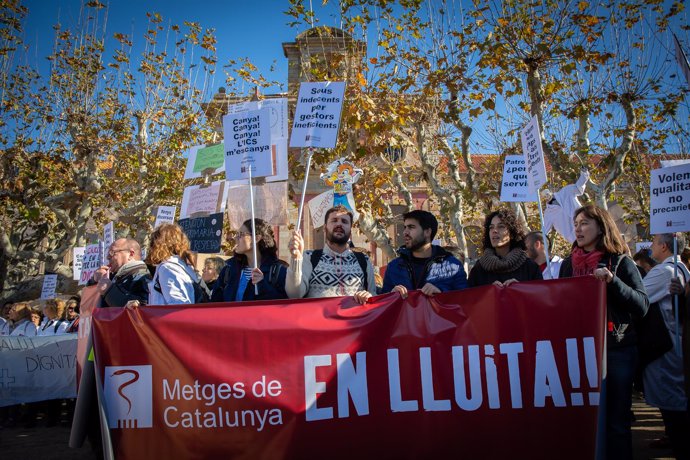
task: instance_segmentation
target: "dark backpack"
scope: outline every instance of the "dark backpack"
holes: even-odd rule
[[[367,257],[364,253],[352,251],[356,258],[361,268],[364,277],[364,281],[363,290],[368,290],[367,262]],[[312,251],[310,258],[311,263],[313,271],[319,263],[323,253],[323,249],[317,249]]]

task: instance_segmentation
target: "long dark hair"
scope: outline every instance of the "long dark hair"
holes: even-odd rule
[[[629,248],[625,243],[622,236],[610,214],[605,210],[593,204],[588,204],[576,210],[573,216],[573,220],[580,214],[585,214],[585,216],[596,221],[602,233],[599,238],[596,245],[596,249],[606,253],[620,255],[629,253]],[[577,248],[577,240],[572,244],[572,249]]]
[[[257,240],[261,238],[257,243],[257,249],[261,256],[262,261],[271,258],[277,258],[277,253],[278,249],[276,244],[272,226],[262,219],[256,218],[254,220],[254,226]],[[242,265],[247,265],[248,261],[246,256],[235,252],[234,255]],[[248,219],[241,225],[251,232],[252,230],[252,220]]]
[[[524,240],[526,233],[524,227],[517,217],[513,210],[509,208],[501,208],[489,214],[485,219],[484,226],[483,249],[488,249],[492,247],[489,228],[494,217],[499,217],[504,225],[508,228],[510,237],[510,249],[519,248],[525,250],[526,246]]]

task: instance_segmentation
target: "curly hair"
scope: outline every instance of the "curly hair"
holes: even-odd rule
[[[45,304],[44,309],[49,309],[53,310],[58,318],[62,318],[65,310],[65,301],[60,299],[48,299]]]
[[[271,225],[262,219],[256,217],[254,220],[256,236],[257,239],[261,238],[257,244],[257,250],[259,251],[262,260],[269,258],[276,258],[278,249],[276,245],[274,233]],[[234,257],[238,258],[239,261],[246,265],[248,262],[246,257],[242,254],[234,253]],[[241,225],[251,232],[252,228],[252,220],[248,219]]]
[[[158,226],[151,235],[150,246],[147,255],[147,263],[157,265],[174,255],[178,256],[190,265],[194,265],[190,248],[190,242],[187,236],[179,225],[171,223],[165,223]]]
[[[493,212],[486,216],[484,224],[483,249],[488,249],[492,247],[489,228],[494,217],[498,217],[504,225],[508,228],[510,237],[510,249],[519,248],[524,250],[526,247],[524,240],[526,235],[526,231],[524,227],[517,217],[514,211],[509,208],[502,208]]]
[[[588,218],[596,221],[601,231],[601,234],[596,245],[596,249],[606,253],[620,255],[629,253],[629,248],[625,243],[621,234],[612,217],[607,211],[592,204],[588,204],[577,209],[573,216],[574,220],[578,215],[583,214]],[[575,241],[572,246],[573,250],[577,247],[577,241]]]

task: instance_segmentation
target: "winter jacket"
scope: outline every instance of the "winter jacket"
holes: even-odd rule
[[[129,300],[136,300],[145,305],[148,300],[149,294],[148,290],[151,277],[149,270],[145,263],[141,261],[132,261],[122,266],[114,276],[111,284],[102,296],[102,306],[122,308]]]
[[[250,281],[247,285],[242,298],[243,301],[258,300],[265,300],[286,299],[287,295],[285,291],[286,263],[276,258],[272,257],[263,260],[259,268],[264,275],[264,279],[258,284],[258,297],[255,293],[254,286]],[[227,261],[213,287],[211,298],[211,302],[230,302],[235,301],[242,271],[246,266],[241,264],[236,257],[232,257]],[[278,267],[274,269],[274,264]]]
[[[411,251],[405,247],[401,247],[398,251],[399,257],[390,261],[386,269],[383,284],[382,293],[389,293],[396,285],[403,285],[409,290],[421,289],[426,283],[430,283],[443,292],[467,288],[467,277],[462,263],[453,255],[439,246],[432,245],[432,255],[427,261],[423,276],[420,280],[414,280],[414,271]]]

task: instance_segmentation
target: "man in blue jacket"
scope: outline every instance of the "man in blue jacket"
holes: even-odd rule
[[[405,245],[398,250],[399,257],[393,260],[388,264],[385,274],[382,293],[399,292],[403,298],[407,296],[408,291],[418,289],[425,294],[430,296],[442,292],[467,288],[467,277],[462,263],[450,253],[439,246],[431,244],[438,230],[438,220],[429,212],[420,209],[403,214],[404,222],[404,230],[403,234]]]

